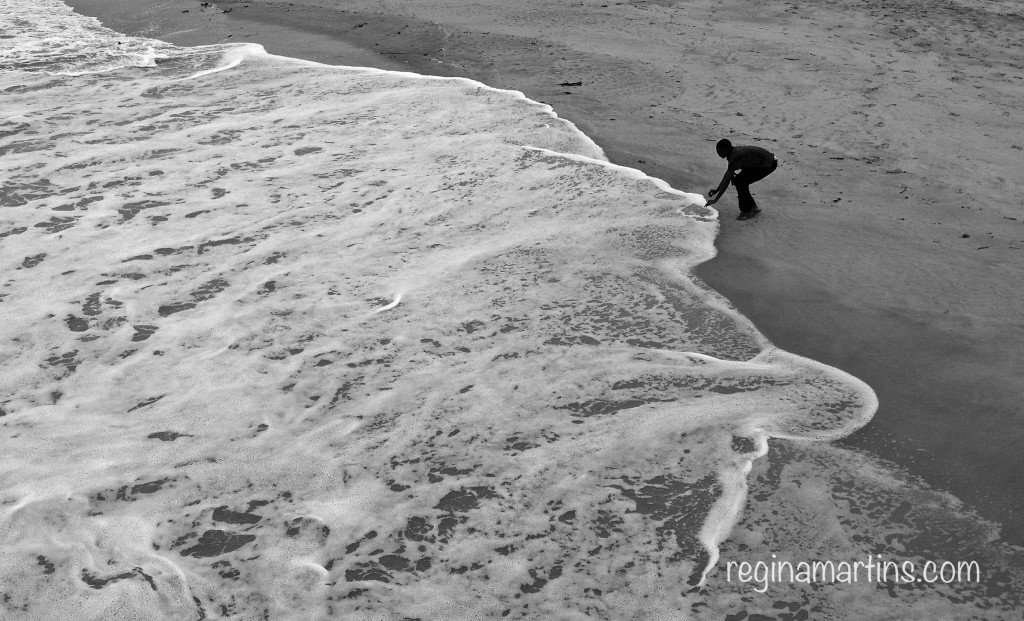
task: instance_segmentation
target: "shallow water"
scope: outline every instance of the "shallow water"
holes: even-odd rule
[[[473,82],[323,65],[270,56],[254,45],[185,48],[116,34],[54,2],[0,6],[15,26],[0,44],[0,154],[0,260],[3,266],[0,339],[0,523],[3,605],[12,618],[435,618],[476,618],[503,615],[618,618],[638,609],[674,614],[685,591],[702,583],[744,501],[751,460],[766,453],[766,437],[825,439],[843,436],[868,421],[878,405],[869,386],[835,369],[776,350],[722,298],[688,277],[688,269],[712,256],[718,216],[701,198],[608,162],[595,144],[544,105]]]

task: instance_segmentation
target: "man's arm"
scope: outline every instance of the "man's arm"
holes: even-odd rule
[[[733,171],[729,168],[726,172],[722,180],[716,189],[712,189],[708,194],[711,200],[707,201],[706,205],[712,205],[717,202],[729,185],[734,175]]]

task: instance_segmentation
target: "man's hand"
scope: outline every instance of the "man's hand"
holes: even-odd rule
[[[717,188],[712,188],[708,193],[709,198],[714,198],[718,191]]]
[[[718,198],[712,198],[706,201],[706,206],[710,206],[715,204],[717,202]]]

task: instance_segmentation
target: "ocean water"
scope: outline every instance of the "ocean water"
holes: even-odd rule
[[[630,618],[680,618],[684,593],[703,585],[744,503],[751,461],[765,454],[769,437],[828,440],[864,426],[878,406],[870,387],[836,369],[778,350],[722,298],[689,276],[689,268],[713,256],[718,214],[701,198],[607,161],[599,147],[545,105],[470,81],[322,65],[270,55],[250,44],[187,48],[117,34],[51,0],[29,3],[0,0],[0,267],[0,608],[5,619]]]

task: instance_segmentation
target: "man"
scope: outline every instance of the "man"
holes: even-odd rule
[[[707,205],[713,205],[719,200],[731,182],[736,188],[740,213],[737,220],[745,220],[761,212],[749,191],[749,185],[764,178],[776,170],[778,163],[774,154],[763,148],[755,146],[733,146],[728,139],[721,139],[716,145],[716,150],[719,156],[728,160],[728,169],[718,187],[710,191]]]

